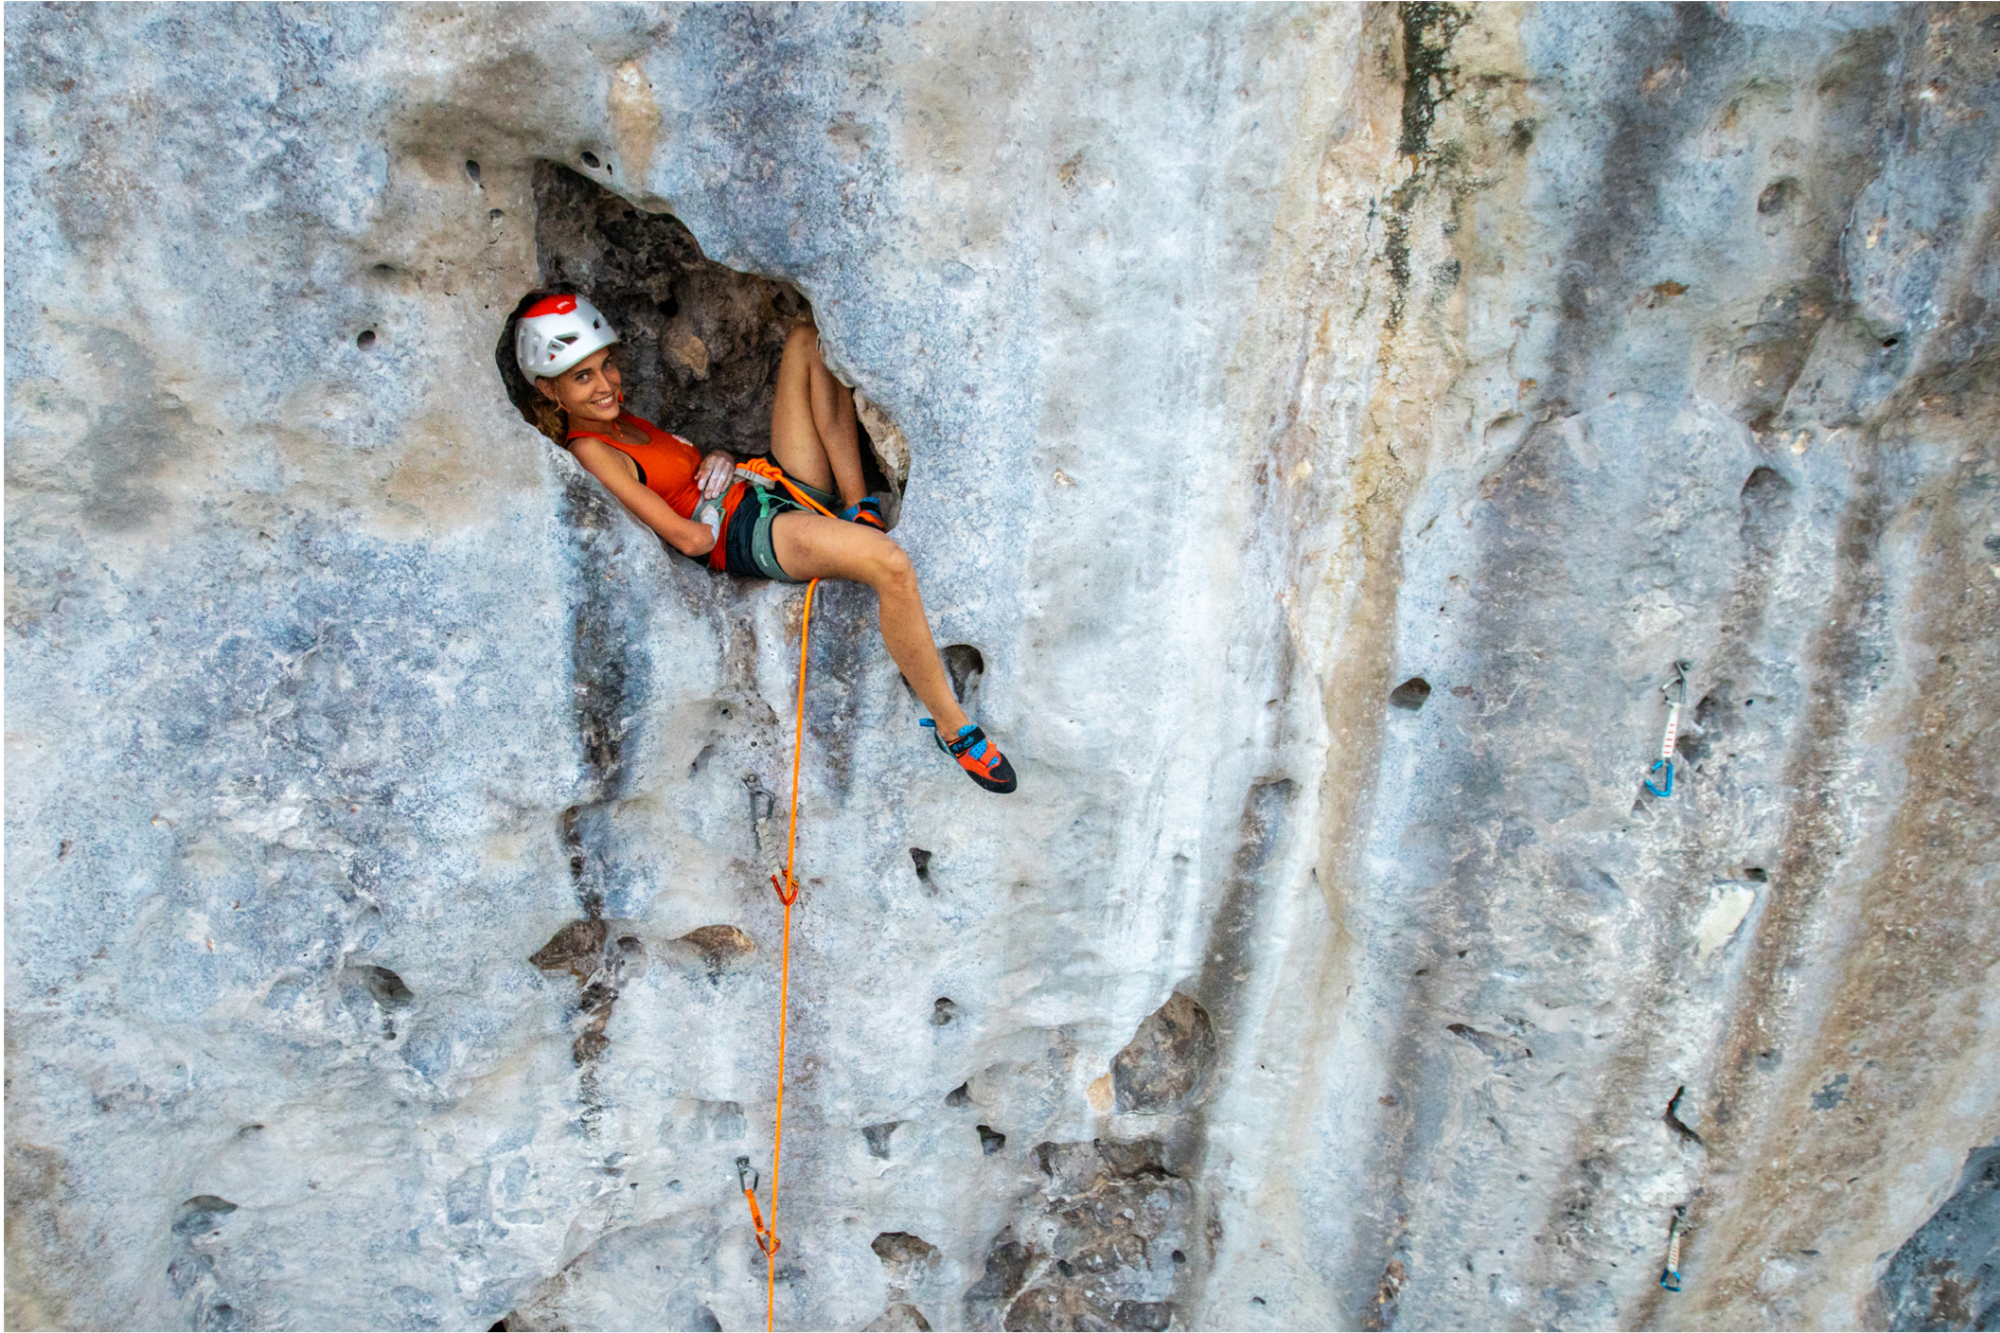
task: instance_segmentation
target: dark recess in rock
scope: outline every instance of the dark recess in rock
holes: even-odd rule
[[[1771,182],[1759,195],[1756,206],[1759,214],[1768,215],[1780,213],[1798,193],[1798,183],[1789,176]]]
[[[906,1302],[898,1302],[888,1306],[880,1316],[864,1326],[864,1333],[930,1333],[931,1326],[916,1306]]]
[[[1702,1137],[1679,1118],[1679,1108],[1686,1091],[1685,1085],[1678,1087],[1667,1105],[1663,1115],[1663,1121],[1678,1141],[1691,1143],[1700,1146],[1705,1146]]]
[[[545,287],[580,290],[607,316],[623,338],[620,355],[628,409],[706,450],[725,449],[742,457],[768,453],[770,412],[783,345],[791,328],[812,318],[809,303],[791,284],[743,273],[706,259],[690,230],[671,214],[645,212],[589,179],[556,163],[542,162],[534,170],[537,257]],[[862,428],[864,479],[870,491],[889,489]],[[526,385],[509,385],[517,398]]]
[[[1043,1142],[1032,1153],[1046,1178],[1035,1234],[1047,1236],[1050,1250],[1044,1267],[1028,1266],[1032,1284],[1007,1310],[1002,1325],[1008,1329],[1165,1329],[1175,1316],[1171,1301],[1194,1229],[1193,1191],[1187,1182],[1164,1167],[1165,1145],[1155,1138],[1131,1141]]]
[[[935,886],[930,873],[932,854],[929,850],[918,847],[910,847],[909,852],[916,875],[926,889],[935,892]]]
[[[728,924],[713,924],[694,929],[679,937],[679,942],[688,946],[702,959],[711,978],[717,977],[730,965],[754,954],[756,946],[752,937],[738,927]]]
[[[385,1008],[395,1008],[406,1007],[414,1001],[414,995],[397,973],[385,967],[369,965],[356,968],[364,985],[377,1002]]]
[[[176,1236],[190,1237],[214,1231],[220,1218],[237,1210],[237,1205],[219,1196],[204,1194],[187,1199],[179,1206],[172,1230]]]
[[[879,1233],[871,1243],[871,1249],[885,1265],[921,1265],[933,1261],[938,1253],[936,1248],[915,1234],[901,1231]]]
[[[945,1106],[952,1108],[961,1109],[970,1106],[969,1084],[961,1084],[946,1095]]]
[[[1532,1051],[1525,1043],[1509,1036],[1482,1031],[1463,1023],[1448,1024],[1446,1030],[1470,1043],[1489,1056],[1497,1066],[1533,1057]]]
[[[568,971],[582,984],[601,967],[607,929],[602,919],[584,919],[570,922],[561,927],[542,948],[529,957],[529,962],[542,971]]]
[[[1412,711],[1421,710],[1432,692],[1432,688],[1423,677],[1412,677],[1393,689],[1389,696],[1389,702],[1396,708]]]
[[[960,643],[946,646],[942,653],[956,700],[969,712],[974,712],[978,687],[984,671],[983,654],[975,646]]]
[[[1003,1229],[991,1243],[985,1260],[983,1275],[966,1291],[964,1298],[968,1315],[967,1327],[981,1327],[980,1306],[993,1307],[1011,1300],[1024,1284],[1034,1256],[1030,1248],[1016,1238],[1012,1227]]]
[[[959,1007],[948,997],[939,997],[934,1003],[934,1008],[929,1020],[932,1025],[941,1027],[951,1024],[959,1014]]]
[[[585,1028],[574,1040],[572,1052],[575,1063],[582,1067],[599,1057],[610,1043],[604,1033],[617,1000],[628,964],[643,964],[644,951],[634,936],[614,936],[602,917],[591,917],[566,923],[529,961],[540,970],[551,973],[568,972],[580,987],[576,1002],[578,1010],[588,1016]]]
[[[1176,991],[1161,1008],[1142,1022],[1132,1041],[1114,1058],[1111,1070],[1117,1109],[1122,1112],[1138,1111],[1159,1112],[1178,1110],[1201,1089],[1218,1047],[1207,1011],[1190,998]]]
[[[983,1154],[988,1155],[996,1154],[1004,1148],[1006,1141],[1006,1135],[984,1124],[980,1124],[975,1127],[979,1137]]]
[[[863,1127],[862,1132],[869,1154],[878,1159],[887,1159],[890,1155],[891,1136],[900,1122],[889,1121]]]
[[[1895,1254],[1873,1293],[1868,1326],[1899,1330],[1992,1330],[2000,1327],[2000,1143],[1971,1151],[1953,1193]]]

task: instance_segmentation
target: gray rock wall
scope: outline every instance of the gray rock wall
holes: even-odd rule
[[[1969,1152],[2000,1135],[1994,727],[2000,560],[1995,172],[2000,20],[1980,6],[1409,6],[1363,8],[14,7],[7,21],[7,1319],[43,1327],[747,1327],[763,1317],[764,1271],[731,1163],[770,1151],[779,919],[754,818],[787,783],[800,592],[717,578],[666,551],[512,411],[492,369],[499,320],[551,259],[534,183],[559,163],[644,210],[678,216],[709,261],[797,289],[859,394],[933,617],[1023,789],[987,797],[931,751],[858,588],[820,590],[807,718],[777,1317],[797,1327],[1846,1327],[1882,1319],[1892,1256],[1952,1195]],[[1692,662],[1673,796],[1644,795],[1674,660]],[[662,307],[649,383],[686,390],[694,365]],[[1690,1226],[1680,1295],[1657,1284],[1675,1209]],[[747,379],[713,420],[754,444]]]

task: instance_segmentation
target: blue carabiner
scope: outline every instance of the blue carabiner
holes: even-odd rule
[[[1670,797],[1673,789],[1673,763],[1667,759],[1660,759],[1655,761],[1649,773],[1665,769],[1664,789],[1656,788],[1648,777],[1644,782],[1645,789],[1656,797],[1665,798]]]

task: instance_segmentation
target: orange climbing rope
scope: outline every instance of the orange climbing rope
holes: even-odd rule
[[[738,1158],[739,1180],[749,1206],[757,1241],[767,1260],[767,1332],[775,1329],[775,1268],[780,1241],[777,1233],[779,1172],[781,1159],[789,987],[789,948],[792,908],[800,893],[795,871],[798,800],[804,729],[803,715],[813,598],[819,579],[808,581],[802,615],[791,803],[786,864],[782,879],[773,873],[771,882],[784,908],[781,957],[781,982],[774,1134],[769,1201],[769,1226],[758,1206],[755,1175],[746,1158]],[[779,469],[757,458],[739,465],[738,472],[759,485],[782,484],[799,502],[829,517],[834,516],[794,485]]]
[[[779,1178],[782,1146],[784,1084],[789,1008],[789,949],[792,913],[799,891],[795,868],[799,781],[803,742],[803,713],[811,610],[818,579],[808,581],[802,617],[798,699],[795,715],[795,741],[787,857],[782,882],[777,874],[771,876],[772,885],[784,907],[781,956],[781,980],[774,1135],[769,1198],[770,1218],[767,1226],[756,1197],[756,1177],[745,1158],[738,1158],[739,1180],[749,1206],[757,1241],[767,1260],[767,1331],[775,1329],[775,1285],[776,1255],[781,1243],[777,1234]]]

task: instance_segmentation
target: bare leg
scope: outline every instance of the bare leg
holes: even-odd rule
[[[863,480],[852,392],[832,376],[819,352],[816,331],[812,325],[799,325],[789,335],[780,364],[771,421],[771,457],[793,477],[819,489],[837,492],[843,505],[851,506],[867,494]]]
[[[867,584],[878,593],[880,628],[886,648],[948,741],[970,721],[956,701],[928,624],[913,566],[901,548],[889,537],[872,529],[814,514],[791,512],[778,516],[772,523],[773,546],[781,566],[796,579],[835,578]]]

